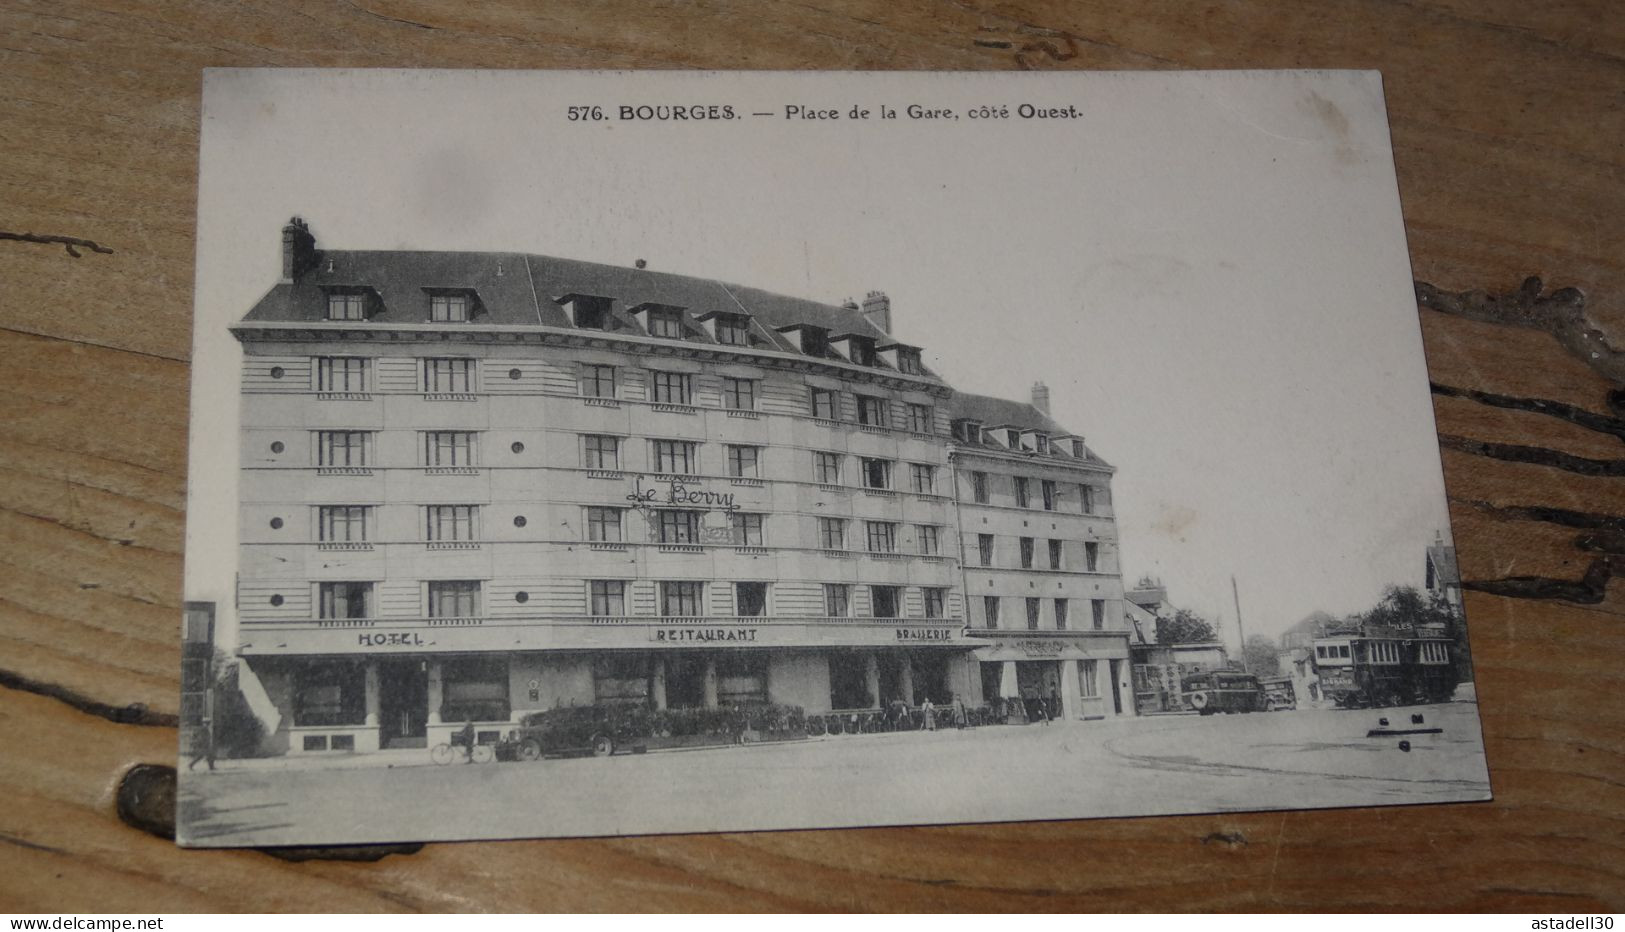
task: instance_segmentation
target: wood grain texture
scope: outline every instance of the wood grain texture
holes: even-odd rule
[[[112,253],[0,239],[0,353],[11,377],[0,439],[0,670],[109,707],[147,706],[129,721],[162,721],[176,710],[199,76],[204,66],[380,66],[521,68],[1024,69],[1307,67],[1383,70],[1415,276],[1445,291],[1515,292],[1529,273],[1586,295],[1585,316],[1609,346],[1625,346],[1624,21],[1615,3],[1355,2],[1148,4],[1029,2],[741,2],[442,5],[368,0],[327,4],[12,2],[0,13],[0,230],[92,240]],[[1311,909],[1625,909],[1624,597],[1617,581],[1593,604],[1469,593],[1467,607],[1497,801],[1487,805],[916,829],[440,845],[373,863],[285,862],[254,851],[185,852],[116,820],[113,787],[131,764],[173,760],[173,728],[119,723],[15,686],[0,687],[0,910],[823,909]],[[1444,455],[1463,577],[1480,582],[1535,577],[1576,581],[1612,546],[1566,516],[1625,517],[1625,479],[1468,451],[1502,443],[1597,461],[1625,459],[1620,438],[1552,415],[1443,394],[1436,403]],[[1433,382],[1446,388],[1557,402],[1609,416],[1607,369],[1539,328],[1421,311]]]

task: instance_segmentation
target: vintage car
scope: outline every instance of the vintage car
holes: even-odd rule
[[[1296,695],[1291,677],[1280,676],[1260,679],[1260,685],[1265,695],[1265,710],[1270,711],[1287,711],[1296,709]]]
[[[518,728],[511,731],[505,743],[512,745],[514,756],[521,760],[533,761],[545,756],[608,756],[619,751],[636,751],[642,742],[640,735],[645,733],[635,720],[641,710],[609,706],[577,706],[552,709],[524,715]]]
[[[1187,675],[1182,681],[1182,692],[1189,707],[1204,716],[1224,712],[1248,713],[1262,710],[1265,706],[1265,694],[1256,677],[1251,674],[1227,671],[1212,671]]]

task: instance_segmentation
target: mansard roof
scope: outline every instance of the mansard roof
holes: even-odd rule
[[[1053,439],[1079,437],[1030,403],[956,391],[948,406],[950,418],[956,421],[963,420],[978,422],[986,430],[1014,428],[1023,431],[1038,431],[1049,435]],[[1050,443],[1048,453],[1039,454],[1034,451],[1025,451],[1022,455],[1066,461],[1079,462],[1062,444]],[[1086,447],[1082,462],[1103,466],[1109,465]],[[1006,450],[1003,446],[983,441],[980,446],[994,450]]]

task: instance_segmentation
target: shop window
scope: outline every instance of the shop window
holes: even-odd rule
[[[834,651],[829,654],[830,704],[832,709],[864,709],[876,707],[877,699],[869,690],[866,660],[864,656],[854,652]]]
[[[765,703],[767,699],[767,658],[760,653],[748,652],[730,652],[719,654],[716,659],[717,692],[719,703],[725,705],[735,705],[753,703]]]
[[[871,593],[871,616],[877,618],[897,618],[902,616],[902,587],[896,586],[883,586],[877,585],[870,587]]]
[[[648,701],[649,674],[647,656],[640,652],[614,652],[616,653],[596,655],[593,661],[594,691],[595,700],[600,703],[619,703],[642,704]]]
[[[508,661],[506,657],[466,657],[442,661],[442,700],[441,717],[444,722],[493,721],[508,721],[510,716]]]
[[[310,663],[297,669],[295,674],[294,725],[301,727],[323,727],[364,724],[365,720],[365,669],[360,663],[334,661]]]

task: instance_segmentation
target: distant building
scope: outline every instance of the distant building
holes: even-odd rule
[[[1441,532],[1436,532],[1435,541],[1426,549],[1426,568],[1425,587],[1430,594],[1444,599],[1454,611],[1459,613],[1462,608],[1462,590],[1455,549],[1453,545],[1445,543]]]

